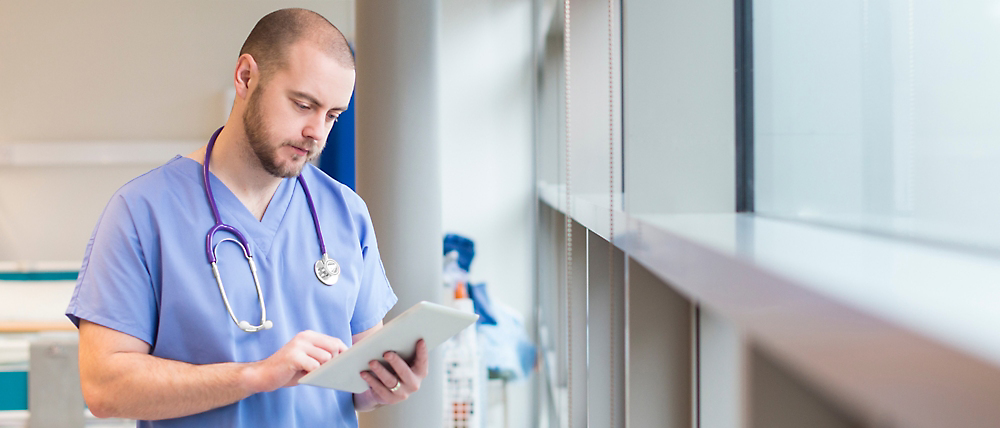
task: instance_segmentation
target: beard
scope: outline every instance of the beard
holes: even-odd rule
[[[274,139],[269,135],[262,110],[261,101],[258,95],[263,92],[264,88],[261,84],[249,97],[247,108],[244,112],[243,117],[244,128],[250,148],[264,170],[275,177],[284,178],[298,177],[306,163],[300,165],[296,163],[304,156],[300,155],[293,155],[291,164],[283,165],[279,163],[278,151],[285,146],[292,146],[309,150],[305,161],[310,162],[316,159],[320,154],[325,145],[325,142],[314,143],[312,139],[304,139],[298,142],[288,140],[276,145],[272,143]]]

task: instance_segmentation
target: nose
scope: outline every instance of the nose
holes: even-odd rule
[[[326,134],[325,119],[325,115],[319,115],[319,118],[312,118],[303,129],[302,137],[306,139],[314,140],[314,142],[325,140]]]

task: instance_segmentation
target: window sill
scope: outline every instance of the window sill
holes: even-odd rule
[[[614,245],[683,294],[733,323],[751,340],[842,404],[866,415],[883,415],[906,426],[970,426],[1000,419],[1000,411],[990,397],[1000,397],[1000,259],[897,239],[736,213],[718,214],[634,215],[615,209]],[[571,199],[571,217],[606,240],[610,234],[608,200],[608,196],[579,196]],[[565,196],[558,187],[543,184],[537,188],[540,200],[565,214]]]

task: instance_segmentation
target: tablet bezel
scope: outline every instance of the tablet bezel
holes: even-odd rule
[[[301,378],[298,383],[348,391],[354,393],[362,393],[370,387],[361,377],[360,373],[369,369],[368,363],[374,359],[387,364],[381,356],[387,351],[394,351],[408,361],[414,356],[416,343],[420,338],[424,339],[429,351],[474,323],[478,319],[478,315],[431,302],[423,301],[416,304],[388,322],[380,329],[337,356]]]

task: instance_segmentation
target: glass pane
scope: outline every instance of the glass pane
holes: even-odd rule
[[[981,247],[1000,248],[1000,108],[1000,4],[995,0],[899,0],[895,1],[857,0],[754,0],[755,203],[758,213]]]

